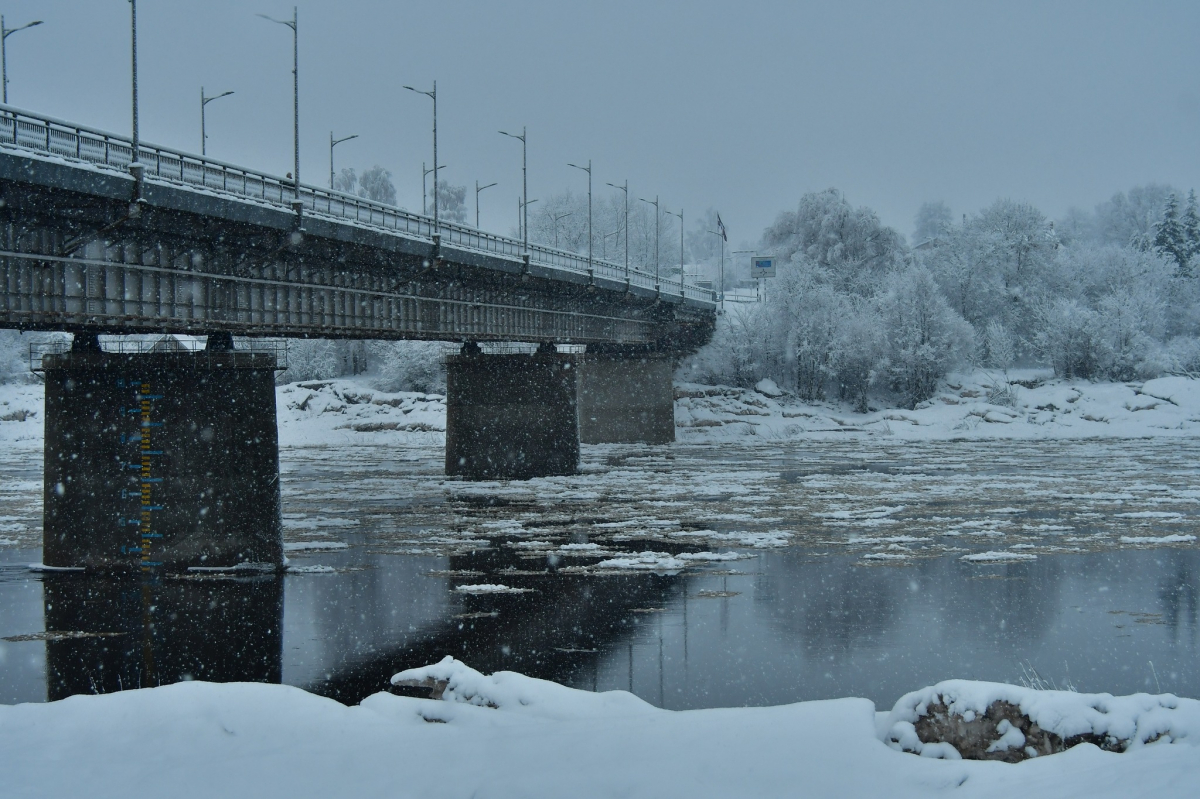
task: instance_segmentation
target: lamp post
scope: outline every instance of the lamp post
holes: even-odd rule
[[[292,20],[278,20],[263,14],[258,14],[261,18],[289,27],[293,33],[293,52],[294,100],[294,200],[293,205],[298,214],[300,210],[300,170],[299,137],[298,86],[298,9],[294,7]]]
[[[201,88],[201,122],[202,144],[202,156],[206,155],[206,141],[207,137],[206,133],[205,110],[207,104],[217,99],[234,94],[234,91],[227,91],[214,96],[206,96],[203,85]]]
[[[667,210],[663,212],[679,218],[681,224],[680,237],[680,296],[682,301],[684,297],[684,222],[683,209],[678,213]]]
[[[131,168],[137,182],[139,197],[140,193],[141,179],[139,156],[140,149],[138,115],[137,51],[136,0],[129,0],[131,7],[131,78],[132,112],[131,161]]]
[[[562,219],[572,216],[574,212],[569,212],[562,214],[553,216],[555,239],[555,248],[559,248],[558,226],[558,222]]]
[[[44,24],[40,19],[15,28],[10,29],[5,26],[3,15],[0,15],[0,82],[3,86],[3,103],[8,104],[7,89],[8,83],[6,65],[6,53],[5,44],[7,37],[18,31]]]
[[[332,129],[329,133],[329,188],[333,190],[333,148],[345,141],[358,138],[357,132],[353,136],[349,136],[339,139],[334,139]]]
[[[521,197],[518,197],[518,223],[524,237],[526,253],[528,250],[527,212],[527,206],[537,202],[537,199],[523,201]]]
[[[569,162],[568,166],[587,172],[588,178],[588,232],[589,236],[588,249],[588,268],[589,276],[593,275],[593,250],[592,205],[592,163],[590,159],[586,168]]]
[[[659,291],[659,252],[660,226],[660,220],[661,216],[660,212],[658,195],[653,202],[640,197],[639,200],[655,207],[656,211],[655,229],[656,233],[655,240],[655,279],[654,281],[656,293]]]
[[[475,183],[475,195],[476,217],[476,229],[479,229],[480,223],[480,211],[479,196],[480,192],[488,188],[498,185],[498,183],[494,182],[480,187],[478,180]]]
[[[434,206],[433,214],[435,236],[439,231],[439,199],[438,158],[437,135],[437,103],[436,80],[434,80],[430,91],[419,90],[411,86],[404,86],[403,88],[431,98],[433,105],[433,120],[432,124],[433,144],[433,160]]]
[[[524,250],[528,253],[528,239],[527,208],[529,204],[527,186],[527,129],[523,125],[522,132],[519,136],[505,131],[498,131],[503,135],[520,140],[522,144],[523,159],[522,163],[523,183],[522,197],[524,198],[520,204],[521,216],[519,224],[524,233],[523,240]]]
[[[608,183],[606,185],[623,191],[624,195],[624,216],[625,238],[625,274],[627,286],[629,282],[629,220],[628,201],[629,197],[628,190],[628,179],[623,185],[619,185]]]
[[[607,261],[607,242],[608,238],[618,236],[621,232],[620,227],[618,229],[602,235],[602,259]]]
[[[431,168],[426,168],[425,162],[422,162],[422,169],[423,175],[422,180],[423,202],[423,214],[428,215],[427,202],[426,178],[432,173],[436,171]],[[448,165],[441,165],[437,167],[437,171],[443,169]]]
[[[719,254],[719,259],[718,290],[717,296],[719,304],[719,309],[723,314],[724,308],[724,286],[723,271],[724,269],[723,262],[725,238],[724,234],[719,231],[710,230],[706,231],[718,237]]]

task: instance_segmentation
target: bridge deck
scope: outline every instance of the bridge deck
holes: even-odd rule
[[[645,345],[677,337],[681,327],[710,329],[715,309],[710,290],[677,283],[654,283],[653,273],[534,245],[526,255],[521,241],[431,219],[350,195],[301,185],[299,218],[294,210],[294,185],[284,179],[151,145],[140,146],[143,203],[131,207],[135,183],[128,170],[132,148],[123,137],[0,106],[0,170],[5,228],[0,235],[0,327],[196,332],[220,329],[251,335],[588,341]]]

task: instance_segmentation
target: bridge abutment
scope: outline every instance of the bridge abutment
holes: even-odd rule
[[[70,352],[45,355],[45,420],[43,560],[47,566],[95,571],[150,570],[182,571],[192,567],[231,567],[250,563],[278,569],[283,562],[273,354],[228,351],[112,353],[81,345]]]
[[[534,477],[575,474],[578,470],[580,447],[577,402],[579,359],[573,355],[552,353],[544,349],[535,354],[482,354],[476,348],[464,348],[464,354],[447,358],[446,474],[479,480],[500,479],[528,479]]]
[[[676,357],[668,353],[637,353],[598,349],[595,353],[591,345],[580,368],[578,397],[581,442],[589,444],[610,443],[634,443],[665,444],[675,441],[673,377],[676,366]]]

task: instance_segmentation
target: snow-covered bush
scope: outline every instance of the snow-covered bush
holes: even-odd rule
[[[833,349],[830,356],[833,373],[838,385],[839,398],[853,403],[856,412],[867,413],[869,392],[875,382],[886,347],[884,331],[880,328],[877,311],[873,303],[866,301],[845,303],[838,321]]]

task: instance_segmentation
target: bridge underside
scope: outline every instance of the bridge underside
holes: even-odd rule
[[[201,334],[218,331],[251,336],[541,342],[618,344],[656,351],[686,351],[701,345],[711,333],[713,318],[710,308],[689,307],[689,301],[665,302],[646,289],[530,265],[520,260],[446,247],[310,214],[297,230],[297,216],[278,206],[201,192],[163,182],[144,182],[141,202],[131,204],[134,182],[124,174],[0,152],[0,327],[121,333],[164,332]]]

